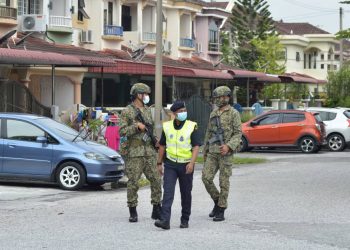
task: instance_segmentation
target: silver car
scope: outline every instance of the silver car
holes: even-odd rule
[[[305,110],[309,111],[313,111],[318,112],[322,120],[326,126],[326,135],[328,148],[332,151],[341,151],[345,149],[348,143],[350,145],[350,108],[328,108],[314,107],[310,107]]]

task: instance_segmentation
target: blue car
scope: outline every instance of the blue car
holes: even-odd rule
[[[101,185],[107,182],[114,182],[121,178],[124,174],[125,165],[121,156],[115,151],[105,146],[85,139],[75,130],[69,127],[49,118],[29,114],[7,113],[0,113],[0,180],[21,181],[36,181],[53,182],[58,183],[61,188],[67,190],[76,190],[80,188],[85,184],[97,185]]]

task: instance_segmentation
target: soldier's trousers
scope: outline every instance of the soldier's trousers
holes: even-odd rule
[[[141,177],[142,173],[144,173],[146,177],[150,182],[151,192],[151,204],[156,205],[161,203],[162,190],[161,189],[161,178],[156,166],[156,156],[142,157],[128,157],[126,161],[126,174],[128,178],[127,187],[127,201],[128,207],[134,207],[138,205],[138,193],[139,187],[138,183]]]
[[[208,193],[214,201],[218,200],[218,206],[225,208],[227,208],[227,201],[229,193],[230,182],[229,179],[232,174],[232,165],[233,155],[226,156],[222,156],[219,154],[212,154],[208,153],[202,172],[202,180]],[[219,170],[219,179],[220,193],[218,190],[213,181],[215,176]]]

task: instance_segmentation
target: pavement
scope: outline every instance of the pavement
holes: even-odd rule
[[[196,166],[194,178],[192,215],[189,229],[179,229],[181,212],[180,199],[178,188],[175,196],[170,230],[164,231],[154,226],[154,222],[151,218],[150,191],[148,186],[139,190],[139,223],[129,223],[125,188],[113,189],[107,184],[100,188],[91,188],[87,187],[80,191],[73,192],[60,190],[55,185],[0,183],[0,249],[178,249],[326,249],[350,249],[350,166],[350,151],[335,153],[323,151],[317,154],[304,154],[294,151],[282,151],[274,150],[237,154],[241,157],[254,157],[267,158],[268,162],[261,164],[235,166],[231,180],[231,192],[229,198],[229,206],[225,214],[226,220],[222,222],[214,222],[207,216],[213,205],[201,181],[201,165]]]

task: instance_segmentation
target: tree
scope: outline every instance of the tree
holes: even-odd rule
[[[342,67],[339,71],[335,72],[329,72],[328,77],[328,83],[326,88],[327,92],[328,100],[328,106],[350,106],[350,65],[348,64]]]
[[[259,39],[264,40],[275,31],[274,24],[268,9],[269,7],[266,0],[237,0],[233,9],[230,21],[232,39],[231,47],[234,51],[235,64],[243,68],[254,70],[254,63],[258,56],[254,46],[250,45],[253,39]]]

